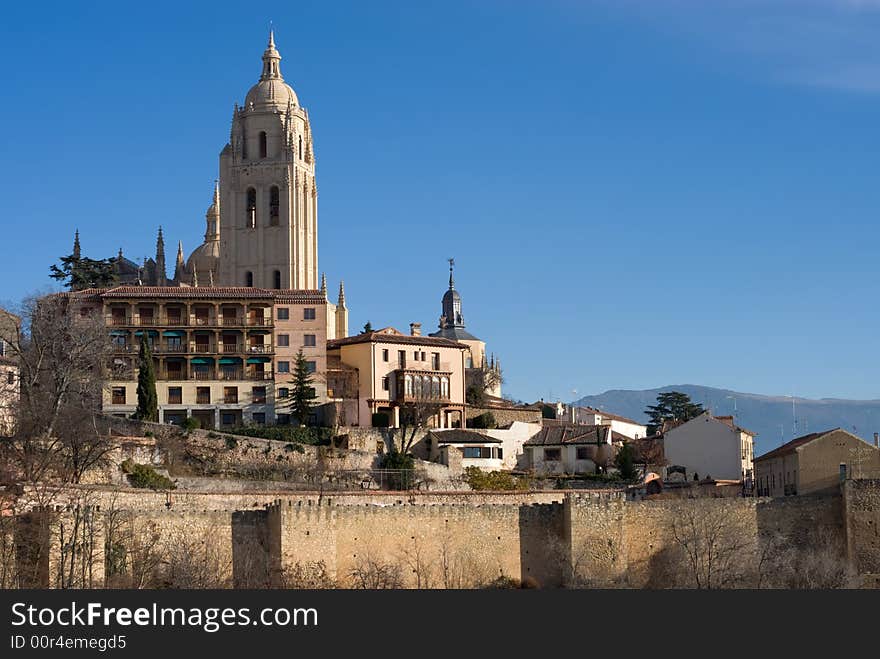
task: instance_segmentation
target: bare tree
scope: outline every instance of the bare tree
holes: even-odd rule
[[[681,585],[705,589],[712,589],[742,586],[747,584],[754,557],[754,531],[748,528],[736,500],[712,499],[685,499],[675,508],[671,526],[673,545],[682,553],[681,572],[677,575],[681,580]]]
[[[415,586],[419,589],[429,589],[433,587],[434,583],[434,565],[428,556],[426,551],[419,539],[416,536],[412,541],[411,545],[404,546],[401,550],[401,562],[409,568],[415,580]]]
[[[287,589],[306,589],[310,590],[321,589],[332,589],[337,587],[336,581],[330,576],[325,562],[321,560],[302,563],[298,562],[291,567],[285,568],[282,574],[281,587]]]
[[[401,405],[399,415],[400,421],[399,428],[391,429],[390,436],[394,448],[404,454],[410,453],[419,430],[429,427],[431,420],[441,412],[443,405],[428,399],[409,402]]]
[[[383,589],[400,589],[404,587],[402,566],[398,563],[387,562],[377,557],[374,552],[368,550],[359,555],[355,565],[349,573],[350,580],[353,588],[358,589],[376,590]]]
[[[21,311],[22,323],[13,327],[1,326],[2,339],[19,370],[19,400],[12,436],[4,445],[4,459],[18,481],[32,484],[52,478],[77,482],[86,470],[102,461],[113,447],[108,437],[96,429],[94,415],[100,411],[104,384],[104,371],[110,352],[109,337],[99,313],[89,313],[75,295],[50,295],[24,300]]]
[[[807,538],[802,538],[796,541],[777,532],[766,533],[761,537],[756,572],[756,588],[811,589],[825,589],[858,588],[860,579],[854,566],[847,560],[843,539],[839,531],[820,526]]]

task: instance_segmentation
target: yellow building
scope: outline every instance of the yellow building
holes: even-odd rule
[[[839,488],[841,467],[844,466],[849,477],[877,477],[880,473],[880,448],[871,445],[860,438],[844,430],[838,428],[829,431],[813,433],[794,439],[771,451],[754,459],[757,496],[778,496],[801,495],[825,491],[832,491]]]
[[[465,363],[469,346],[449,339],[405,334],[391,327],[327,342],[327,357],[334,367],[328,374],[331,383],[329,387],[334,394],[332,400],[345,407],[347,425],[372,426],[375,414],[383,416],[388,425],[398,428],[401,424],[401,413],[410,407],[422,407],[431,411],[427,425],[439,428],[462,427],[465,416]]]

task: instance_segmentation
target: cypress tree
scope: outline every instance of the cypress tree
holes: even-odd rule
[[[314,402],[317,398],[312,377],[307,361],[301,349],[296,356],[291,392],[291,414],[297,418],[301,426],[306,424],[315,407]]]
[[[158,403],[156,387],[156,380],[152,356],[146,332],[142,335],[139,353],[139,365],[137,395],[138,403],[135,418],[147,421],[158,422]]]

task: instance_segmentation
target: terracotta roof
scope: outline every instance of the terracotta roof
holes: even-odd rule
[[[606,426],[569,425],[560,427],[559,426],[545,427],[523,444],[530,446],[551,446],[585,444],[604,444],[608,436],[607,432],[611,432],[612,442],[622,442],[630,439],[614,431],[610,431],[610,427]]]
[[[646,424],[596,408],[586,406],[577,408],[585,410],[592,414],[598,414],[609,419],[631,424],[643,426]]]
[[[342,346],[363,343],[390,343],[442,347],[448,347],[462,349],[469,349],[466,345],[448,339],[423,336],[414,336],[403,334],[391,327],[380,330],[361,334],[340,339],[331,340],[327,342],[327,348],[331,349]]]
[[[475,430],[455,429],[450,429],[446,430],[433,430],[429,433],[437,439],[438,443],[461,444],[486,443],[502,443],[502,440],[485,435]]]
[[[758,457],[754,458],[754,462],[774,458],[783,455],[793,453],[799,447],[818,438],[840,429],[841,428],[835,428],[827,431],[812,433],[796,438]]]
[[[73,297],[90,297],[107,299],[124,298],[157,298],[166,299],[175,298],[198,299],[237,298],[256,299],[271,299],[279,303],[303,303],[324,304],[327,300],[320,290],[270,289],[247,287],[197,287],[175,286],[138,286],[128,285],[104,289],[92,288],[63,294]]]

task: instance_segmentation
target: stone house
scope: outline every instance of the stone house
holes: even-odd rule
[[[813,433],[796,438],[755,459],[756,493],[760,496],[791,496],[834,491],[839,488],[841,468],[845,464],[846,473],[857,478],[880,473],[880,448],[873,446],[850,432],[837,428],[829,431]]]

